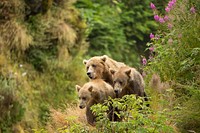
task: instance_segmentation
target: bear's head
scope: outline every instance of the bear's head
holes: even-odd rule
[[[88,104],[88,103],[90,100],[95,98],[96,92],[95,93],[94,88],[93,86],[89,84],[86,84],[82,87],[81,87],[78,85],[76,85],[76,89],[78,92],[79,100],[80,104],[79,102],[79,107],[82,109],[86,107]]]
[[[131,77],[130,78],[131,69],[127,69],[127,68],[122,67],[117,71],[116,71],[112,69],[110,69],[110,73],[112,74],[113,80],[113,85],[114,91],[116,94],[116,95],[120,94],[125,87],[129,84],[129,81]]]
[[[104,56],[100,56],[92,57],[91,59],[87,60],[83,60],[83,64],[84,63],[86,67],[87,75],[90,79],[103,79],[103,73],[105,72],[106,68],[105,69],[106,65],[105,62],[107,57],[105,54]]]

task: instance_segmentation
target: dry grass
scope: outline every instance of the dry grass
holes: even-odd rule
[[[168,88],[169,90],[170,86],[168,82],[161,82],[160,76],[156,74],[153,74],[149,85],[150,87],[151,88],[158,92],[159,93],[164,93]]]
[[[85,110],[80,109],[77,107],[72,106],[68,108],[63,112],[59,110],[52,109],[50,110],[51,112],[51,117],[52,119],[50,123],[48,123],[46,128],[48,131],[49,132],[54,132],[59,129],[70,129],[70,127],[76,124],[78,124],[82,126],[86,126],[91,129],[94,128],[87,124],[85,113]]]
[[[76,32],[75,32],[73,28],[71,28],[71,26],[63,21],[59,21],[61,22],[56,23],[54,27],[51,32],[52,32],[53,36],[54,39],[58,39],[58,44],[61,45],[67,45],[69,49],[70,48],[74,45],[77,38]]]
[[[24,9],[25,4],[24,1],[20,0],[1,0],[0,3],[0,8],[1,6],[0,11],[0,22],[5,22],[9,20],[12,20],[14,18],[21,18],[23,17]]]
[[[23,52],[29,47],[33,40],[31,36],[27,34],[27,32],[26,28],[22,25],[21,25],[15,21],[8,21],[8,22],[0,26],[1,29],[3,29],[0,33],[1,36],[5,44],[4,48],[5,46],[10,50],[14,50],[19,53]]]
[[[151,94],[150,98],[151,96],[151,102],[150,104],[152,109],[155,110],[159,110],[157,111],[162,110],[166,108],[171,109],[172,109],[173,106],[175,102],[175,97],[173,89],[172,88],[171,90],[172,86],[169,82],[162,82],[159,75],[155,74],[153,74],[148,86],[149,86],[150,92]]]

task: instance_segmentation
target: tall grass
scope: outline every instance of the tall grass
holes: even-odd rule
[[[84,21],[80,20],[80,15],[73,6],[73,1],[59,1],[47,0],[43,1],[3,0],[0,3],[0,72],[1,81],[0,82],[0,96],[4,98],[0,103],[1,110],[0,123],[0,132],[10,132],[14,131],[27,132],[33,132],[33,129],[39,129],[45,127],[50,119],[50,108],[59,108],[63,109],[67,107],[69,103],[72,103],[75,98],[75,91],[74,87],[77,82],[82,82],[86,81],[86,77],[84,74],[84,67],[82,63],[83,55],[87,49],[87,45],[84,34],[85,27],[81,25],[86,25]],[[8,108],[5,108],[3,102],[9,102]],[[4,85],[5,81],[8,85]],[[37,11],[37,6],[40,6]]]

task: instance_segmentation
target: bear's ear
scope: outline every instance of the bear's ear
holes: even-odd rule
[[[110,68],[109,70],[112,75],[114,75],[114,74],[116,71],[115,70]]]
[[[93,88],[93,86],[91,86],[87,89],[91,92],[92,92]]]
[[[103,55],[100,59],[105,62],[107,58],[107,55]]]
[[[88,61],[89,60],[84,59],[83,61],[83,65],[84,63],[86,65]]]
[[[78,91],[82,88],[78,85],[75,86],[77,91],[80,92]]]
[[[131,69],[126,70],[125,72],[128,76],[129,77],[130,77]]]

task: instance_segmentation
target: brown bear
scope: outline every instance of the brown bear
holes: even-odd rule
[[[146,96],[145,92],[144,91],[145,84],[143,78],[139,72],[134,68],[128,67],[130,66],[124,66],[126,67],[121,67],[118,71],[111,69],[110,68],[110,73],[112,73],[113,77],[113,82],[114,92],[116,93],[116,97],[121,98],[125,95],[136,94],[136,96],[140,96],[142,97]],[[146,98],[145,100],[147,100]]]
[[[95,117],[92,112],[90,108],[93,104],[103,103],[105,99],[106,100],[109,98],[107,97],[115,98],[115,94],[113,90],[113,87],[101,79],[93,79],[95,80],[91,80],[91,81],[84,84],[83,87],[81,87],[78,85],[76,85],[76,89],[77,89],[80,102],[79,107],[82,109],[86,107],[86,114],[87,122],[92,125],[95,125]],[[111,114],[108,114],[108,117],[111,117]]]
[[[83,60],[83,64],[84,63],[86,67],[87,75],[90,79],[102,79],[111,85],[113,84],[112,77],[112,75],[109,70],[110,68],[116,71],[121,67],[126,65],[125,64],[121,62],[118,62],[110,58],[106,55],[102,55],[104,56],[95,56],[91,58],[88,60]]]

